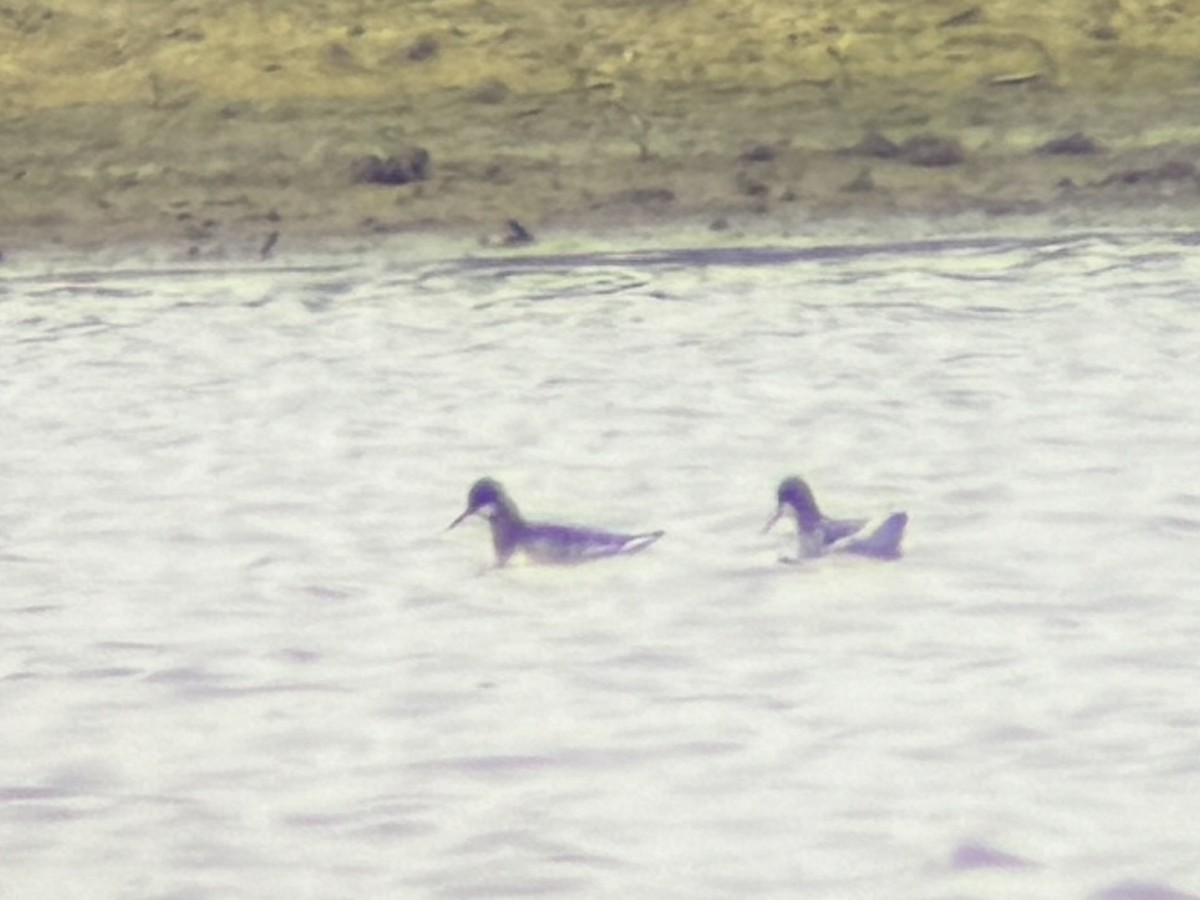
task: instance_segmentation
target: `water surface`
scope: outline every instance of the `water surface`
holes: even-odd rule
[[[956,240],[908,245],[409,260],[378,253],[242,267],[40,262],[6,268],[0,290],[1,487],[0,853],[7,890],[22,898],[435,897],[1086,897],[1121,900],[1200,895],[1200,633],[1197,548],[1200,537],[1200,265],[1193,235],[1096,235],[1042,240]],[[667,528],[667,538],[641,556],[582,568],[487,571],[489,543],[482,523],[443,533],[481,474],[499,477],[529,515],[621,529]],[[840,558],[782,567],[788,535],[760,535],[780,476],[802,473],[832,514],[909,511],[908,555],[894,564]]]

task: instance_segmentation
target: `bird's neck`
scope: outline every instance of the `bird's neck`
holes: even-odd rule
[[[820,527],[822,516],[815,504],[804,507],[795,508],[796,520],[801,531],[806,532],[812,531]]]
[[[491,517],[489,522],[491,529],[494,548],[498,563],[502,565],[510,558],[517,548],[520,540],[520,536],[525,527],[525,523],[516,507],[510,502],[501,505]]]

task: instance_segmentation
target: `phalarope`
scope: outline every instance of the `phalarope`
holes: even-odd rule
[[[822,514],[808,485],[803,479],[793,476],[782,480],[777,489],[777,507],[763,529],[765,534],[781,517],[789,516],[796,521],[799,543],[797,560],[819,556],[835,552],[846,552],[883,559],[892,559],[901,555],[900,546],[909,518],[905,512],[896,512],[879,519],[833,519]]]
[[[573,564],[611,556],[632,554],[645,549],[661,537],[665,532],[658,531],[636,534],[619,534],[572,526],[526,522],[516,505],[497,481],[484,477],[475,482],[470,489],[466,509],[447,528],[453,528],[472,515],[484,516],[490,523],[497,567],[503,566],[519,551],[533,562],[545,564]]]

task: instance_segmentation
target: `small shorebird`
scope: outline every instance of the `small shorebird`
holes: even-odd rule
[[[798,535],[798,553],[795,561],[836,552],[852,553],[882,559],[893,559],[901,555],[900,545],[909,519],[905,512],[896,512],[880,519],[833,519],[822,514],[808,485],[803,479],[793,476],[782,480],[777,489],[777,507],[763,529],[764,534],[780,519],[786,516],[793,518],[796,523]]]
[[[488,520],[491,528],[497,567],[503,566],[518,552],[533,562],[543,564],[574,564],[605,557],[633,554],[645,549],[661,537],[665,532],[657,531],[638,534],[619,534],[572,526],[527,522],[501,485],[493,479],[484,477],[475,482],[470,489],[466,509],[447,528],[453,528],[472,515],[480,515]]]

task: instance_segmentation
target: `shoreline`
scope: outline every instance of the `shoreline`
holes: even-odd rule
[[[1082,228],[1185,226],[1200,208],[1200,88],[1189,48],[1200,39],[1200,22],[1163,8],[1096,18],[1094,5],[1068,0],[1053,9],[1004,0],[982,7],[932,0],[915,7],[890,0],[865,0],[854,13],[822,0],[797,13],[786,0],[666,2],[631,6],[618,0],[538,10],[516,0],[469,3],[414,2],[401,23],[385,0],[333,0],[318,7],[263,0],[247,5],[217,0],[211,13],[171,0],[153,9],[119,0],[101,17],[88,0],[0,15],[0,45],[15,62],[0,109],[0,173],[7,175],[0,252],[61,248],[86,253],[117,246],[160,245],[185,258],[249,257],[325,243],[379,242],[431,234],[495,238],[512,219],[537,236],[559,233],[708,228],[716,235],[764,234],[786,239],[823,227],[834,233],[871,223],[888,234],[905,222],[956,230],[964,218],[989,231],[1056,219]]]
[[[694,257],[698,265],[715,266],[825,258],[874,252],[955,252],[1008,242],[1048,247],[1088,240],[1153,239],[1194,244],[1200,242],[1200,225],[1191,209],[1164,210],[1156,207],[1148,217],[1124,208],[1115,216],[1065,216],[1062,211],[995,218],[975,211],[946,216],[894,215],[883,218],[847,217],[809,221],[793,229],[769,219],[748,220],[748,226],[713,231],[704,220],[694,218],[625,225],[587,223],[547,227],[529,243],[513,247],[472,227],[434,228],[386,233],[297,235],[277,242],[268,256],[260,255],[256,234],[214,243],[197,253],[192,245],[171,240],[141,238],[88,245],[43,242],[0,254],[0,272],[15,278],[40,277],[56,272],[88,278],[101,271],[114,275],[166,268],[186,273],[233,267],[249,272],[344,266],[347,259],[376,257],[407,266],[555,266],[574,259],[582,265],[617,266],[660,257],[677,261]]]

